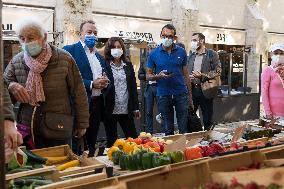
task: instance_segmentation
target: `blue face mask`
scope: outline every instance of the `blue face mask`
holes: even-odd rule
[[[33,42],[26,43],[22,43],[22,47],[23,51],[27,53],[30,56],[36,56],[40,54],[42,50],[42,48],[38,42],[36,41],[31,41]]]
[[[94,48],[97,38],[96,37],[93,33],[92,35],[85,35],[85,40],[84,41],[87,47],[90,48]]]
[[[170,47],[173,43],[173,39],[169,38],[163,38],[162,41],[162,45],[165,47]]]

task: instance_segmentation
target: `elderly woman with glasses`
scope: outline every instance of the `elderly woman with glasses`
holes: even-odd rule
[[[271,56],[271,65],[266,68],[263,72],[261,77],[262,89],[262,99],[266,116],[271,119],[272,118],[279,118],[284,121],[284,65],[284,44],[275,44],[270,47]]]
[[[79,136],[83,136],[88,126],[89,116],[87,98],[82,79],[79,71],[73,59],[69,53],[47,43],[47,33],[39,22],[30,19],[21,21],[18,25],[17,32],[22,49],[22,52],[18,53],[11,61],[6,68],[4,75],[4,79],[8,85],[8,89],[14,102],[20,103],[17,118],[17,128],[23,137],[24,143],[28,148],[40,148],[66,144],[71,144],[72,133]]]

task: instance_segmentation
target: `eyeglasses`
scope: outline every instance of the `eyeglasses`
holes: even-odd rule
[[[162,38],[166,38],[173,39],[175,37],[172,35],[168,35],[170,36],[165,35],[161,35]]]

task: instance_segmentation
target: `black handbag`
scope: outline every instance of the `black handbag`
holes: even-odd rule
[[[187,129],[188,127],[188,132],[194,132],[203,131],[203,130],[200,118],[197,116],[196,112],[192,111],[189,111],[188,120]]]
[[[73,125],[73,116],[64,114],[61,114],[48,112],[43,114],[42,114],[41,118],[40,129],[41,133],[44,138],[51,139],[55,139],[59,140],[64,139],[68,139],[72,137]]]
[[[42,103],[36,110],[36,118],[37,122],[39,125],[35,127],[37,127],[40,134],[43,138],[60,140],[71,139],[72,135],[73,129],[74,120],[72,115],[50,112],[43,112],[42,110]]]

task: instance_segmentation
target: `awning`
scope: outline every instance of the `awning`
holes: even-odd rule
[[[16,26],[17,22],[21,19],[28,18],[33,18],[37,20],[41,23],[43,24],[43,26],[47,32],[53,32],[53,17],[54,11],[51,9],[33,8],[20,6],[10,5],[3,5],[2,12],[2,24],[3,36],[3,40],[18,40],[18,39],[15,33]],[[48,34],[48,42],[53,41],[53,36],[52,34]]]
[[[244,31],[218,28],[204,27],[200,27],[200,30],[205,36],[206,43],[211,44],[216,44],[235,45],[245,45],[245,40],[246,32]]]
[[[99,14],[95,14],[94,13],[93,18],[96,23],[98,31],[98,37],[101,38],[108,38],[112,37],[117,36],[128,39],[144,41],[151,42],[159,43],[160,41],[160,32],[163,26],[169,23],[168,21],[158,20],[154,20],[138,18],[132,18],[128,17],[118,16]]]
[[[279,34],[269,33],[267,34],[267,38],[268,44],[269,46],[275,43],[284,43],[284,34]]]

